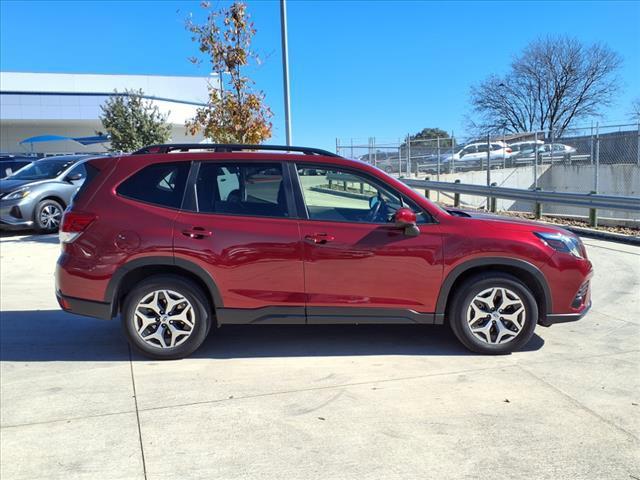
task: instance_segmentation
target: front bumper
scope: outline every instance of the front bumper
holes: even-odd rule
[[[0,229],[7,230],[20,230],[33,228],[33,206],[30,198],[24,198],[26,199],[12,200],[0,200]]]
[[[56,293],[57,300],[61,308],[65,311],[74,314],[108,320],[112,319],[112,311],[111,304],[100,302],[75,298],[63,295],[58,290]]]
[[[539,322],[543,326],[550,326],[554,324],[561,323],[565,323],[577,321],[581,319],[588,313],[591,308],[592,304],[590,301],[584,308],[583,310],[578,313],[560,314],[547,314],[545,318]]]

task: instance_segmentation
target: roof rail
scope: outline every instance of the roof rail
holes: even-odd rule
[[[266,151],[274,151],[297,152],[309,155],[320,155],[334,157],[340,157],[336,154],[325,150],[314,148],[290,146],[274,145],[238,144],[180,143],[175,144],[159,144],[147,146],[132,153],[135,154],[166,154],[174,151],[183,152],[187,152],[193,150],[200,150],[213,151],[217,153],[243,151],[249,150]]]

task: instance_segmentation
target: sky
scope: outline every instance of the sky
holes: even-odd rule
[[[624,63],[620,73],[623,88],[614,106],[604,111],[600,123],[628,123],[632,100],[640,97],[640,2],[520,1],[485,2],[353,1],[287,1],[293,143],[334,150],[336,136],[347,142],[366,143],[368,137],[376,137],[378,143],[394,140],[427,127],[438,127],[462,137],[469,119],[469,89],[489,75],[506,72],[511,61],[530,41],[549,35],[571,35],[586,43],[603,42],[622,56]],[[4,71],[176,75],[208,75],[207,63],[197,66],[187,60],[198,52],[183,24],[191,11],[197,20],[204,17],[198,1],[26,1],[0,0],[0,69]],[[280,40],[279,2],[265,0],[246,2],[257,31],[253,44],[263,61],[248,71],[257,89],[263,90],[274,114],[272,143],[284,143],[285,137]]]

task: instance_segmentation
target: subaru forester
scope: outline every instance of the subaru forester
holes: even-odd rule
[[[589,310],[592,267],[580,238],[569,232],[549,225],[439,207],[397,179],[368,164],[314,148],[243,145],[152,145],[129,156],[95,158],[85,163],[87,178],[64,215],[59,233],[62,247],[56,270],[56,292],[60,307],[69,312],[106,319],[119,317],[130,344],[147,357],[171,360],[189,355],[202,344],[210,330],[228,324],[448,324],[465,348],[484,354],[506,354],[527,344],[536,326],[578,320]]]

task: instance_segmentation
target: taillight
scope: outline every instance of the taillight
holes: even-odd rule
[[[94,214],[69,210],[64,213],[59,233],[59,236],[61,243],[69,243],[74,241],[96,218]]]
[[[506,148],[506,153],[512,153],[512,149],[510,148]]]

